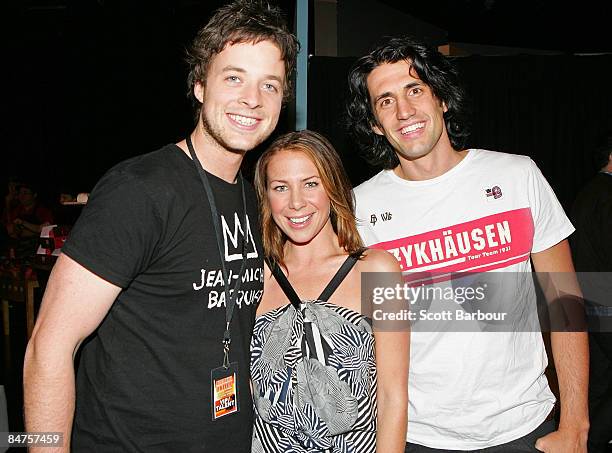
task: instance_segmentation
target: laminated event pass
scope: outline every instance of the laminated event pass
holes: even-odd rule
[[[238,377],[237,362],[231,362],[228,367],[222,366],[211,370],[211,385],[212,417],[213,421],[225,416],[239,411]]]

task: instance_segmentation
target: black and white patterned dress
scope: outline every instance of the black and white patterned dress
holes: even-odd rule
[[[328,303],[328,299],[356,262],[358,255],[349,257],[317,300],[300,300],[280,269],[273,266],[273,273],[292,304],[269,311],[256,319],[251,347],[251,369],[255,408],[255,421],[252,446],[252,453],[312,453],[316,452],[341,453],[363,453],[376,451],[376,373],[373,336],[370,323],[366,317],[352,310]]]

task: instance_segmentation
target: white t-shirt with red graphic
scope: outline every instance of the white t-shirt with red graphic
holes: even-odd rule
[[[410,181],[400,178],[391,170],[382,171],[354,189],[358,227],[366,246],[388,250],[397,257],[405,276],[433,273],[438,280],[450,285],[459,272],[510,272],[515,280],[498,286],[493,303],[509,306],[508,311],[519,312],[527,307],[535,310],[536,295],[531,274],[530,254],[549,249],[575,231],[551,188],[530,157],[472,149],[458,165],[439,177],[423,181]],[[412,330],[409,382],[408,442],[441,449],[472,450],[503,444],[526,435],[542,423],[553,407],[555,400],[544,373],[548,360],[539,329],[513,329],[509,331],[483,332],[476,329],[442,329]]]

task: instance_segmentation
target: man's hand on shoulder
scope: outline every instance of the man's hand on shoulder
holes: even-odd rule
[[[587,453],[587,449],[588,429],[568,428],[562,428],[536,440],[535,446],[537,450],[547,453]]]

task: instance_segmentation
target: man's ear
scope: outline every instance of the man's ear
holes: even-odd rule
[[[202,103],[204,102],[204,86],[202,82],[200,81],[196,81],[193,89],[194,95],[199,102]]]
[[[448,108],[446,102],[444,101],[442,101],[443,112],[445,113],[448,112]]]

